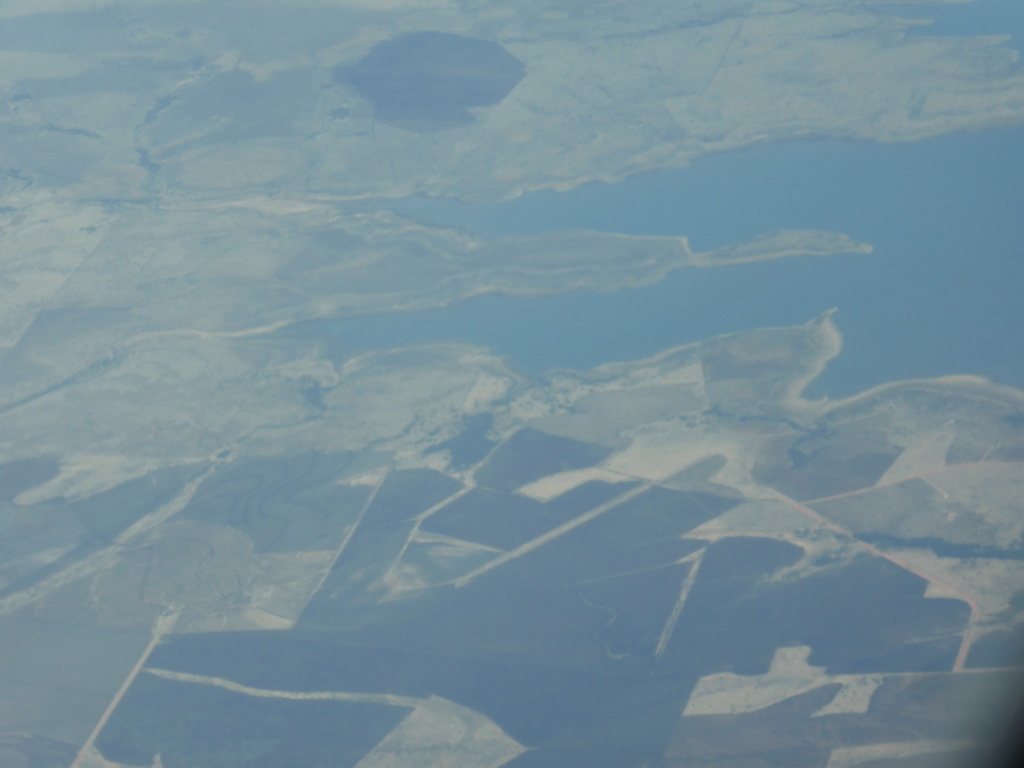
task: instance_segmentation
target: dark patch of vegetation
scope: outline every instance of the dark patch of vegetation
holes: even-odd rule
[[[475,642],[479,625],[453,629],[446,646],[432,641],[452,616],[450,606],[431,619],[383,628],[354,636],[355,643],[329,633],[226,633],[177,637],[157,649],[153,666],[220,675],[252,685],[299,690],[344,690],[354,692],[383,692],[418,697],[438,695],[483,713],[523,744],[535,746],[562,740],[578,744],[601,729],[609,732],[600,740],[620,744],[636,741],[629,734],[637,723],[621,723],[623,714],[634,708],[646,710],[647,716],[659,711],[657,732],[663,743],[681,710],[693,681],[672,680],[670,685],[650,680],[649,665],[629,660],[610,660],[607,656],[527,658],[497,646],[486,649]],[[658,739],[648,740],[649,733],[643,734],[647,758],[658,755]],[[493,621],[501,607],[480,605],[478,591],[473,602]],[[421,645],[417,634],[434,635]],[[578,606],[578,597],[562,592]],[[120,709],[133,707],[128,698]],[[571,625],[575,615],[565,617]]]
[[[1013,462],[1024,461],[1024,442],[1020,442],[1012,445],[995,449],[988,456],[989,460],[994,461],[1002,461]]]
[[[39,457],[37,458],[16,460],[0,466],[0,501],[10,501],[24,491],[48,481],[57,475],[59,468],[59,461],[49,457]]]
[[[333,768],[353,766],[410,712],[406,709],[377,704],[334,701],[294,700],[250,696],[212,686],[178,682],[143,674],[136,680],[95,744],[108,760],[135,765],[150,765],[158,753],[165,768],[277,768],[288,765],[310,768]]]
[[[494,105],[504,99],[526,73],[522,62],[496,42],[470,38],[455,34],[428,31],[402,34],[378,44],[355,64],[335,70],[335,78],[340,82],[347,83],[372,104],[376,120],[413,131],[426,132],[471,122],[474,118],[467,108]]]
[[[503,491],[509,491],[551,474],[594,466],[610,455],[611,449],[592,443],[588,443],[527,428],[517,432],[496,449],[488,461],[474,474],[478,485]]]
[[[425,530],[504,549],[512,548],[532,539],[629,489],[633,484],[611,484],[595,481],[581,485],[545,503],[526,497],[477,487],[431,515],[424,523]]]
[[[465,419],[462,431],[458,435],[431,448],[428,452],[448,451],[450,456],[450,467],[455,470],[463,470],[483,460],[496,443],[486,437],[493,422],[493,415],[489,413],[482,413]]]
[[[1017,626],[1010,630],[996,630],[985,635],[973,643],[965,664],[968,668],[1009,667],[1024,665],[1024,624]]]
[[[598,631],[598,637],[608,644],[609,651],[614,654],[633,654],[653,656],[662,631],[680,594],[683,582],[690,569],[690,563],[655,568],[590,582],[580,586],[579,593],[588,603],[605,608],[608,612],[605,626]]]
[[[825,667],[833,674],[951,670],[970,608],[960,600],[923,597],[927,582],[880,557],[862,556],[847,564],[828,568],[797,581],[769,582],[763,578],[798,559],[801,549],[787,543],[765,539],[725,539],[710,545],[682,614],[679,630],[666,650],[665,659],[675,669],[694,670],[701,675],[727,670],[741,674],[765,674],[777,647],[806,644],[812,648],[810,664]]]
[[[374,527],[410,519],[421,513],[455,493],[462,487],[458,481],[438,471],[427,469],[411,469],[391,472],[384,480],[367,510],[363,525]]]
[[[900,450],[894,447],[892,451],[864,453],[856,455],[830,455],[826,452],[810,455],[802,453],[798,448],[790,452],[791,467],[773,476],[766,476],[755,471],[755,479],[771,486],[800,501],[831,496],[874,486],[899,455]]]

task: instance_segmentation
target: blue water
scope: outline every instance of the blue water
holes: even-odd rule
[[[747,328],[799,324],[835,306],[845,339],[845,351],[827,370],[814,391],[838,396],[893,379],[972,372],[1024,387],[1024,301],[1024,128],[957,135],[900,145],[820,141],[772,145],[707,158],[686,169],[645,174],[615,185],[592,184],[567,193],[538,193],[505,203],[474,207],[438,200],[407,201],[400,209],[436,223],[457,225],[488,236],[576,227],[643,234],[689,234],[696,248],[710,248],[782,227],[834,229],[874,244],[874,254],[784,260],[716,269],[682,270],[648,288],[601,293],[580,292],[530,300],[486,295],[437,312],[362,318],[330,327],[341,348],[352,349],[443,341],[463,341],[489,347],[532,375],[557,367],[580,368],[649,355],[668,347]]]
[[[1005,34],[1013,36],[1010,46],[1019,50],[1024,39],[1024,4],[1017,0],[979,0],[975,2],[960,3],[949,5],[925,5],[893,6],[884,10],[889,14],[906,18],[931,20],[932,24],[907,31],[912,35],[936,35],[963,36]]]
[[[640,358],[673,346],[748,328],[800,324],[835,306],[845,339],[844,353],[831,364],[812,392],[838,397],[888,380],[971,372],[1021,387],[1024,380],[1024,127],[943,136],[909,144],[807,141],[762,146],[706,158],[685,169],[647,173],[613,185],[593,183],[565,193],[540,192],[502,203],[473,206],[445,200],[409,199],[394,203],[398,211],[430,223],[457,226],[487,237],[578,228],[643,235],[687,235],[696,249],[709,249],[785,227],[839,230],[875,246],[874,254],[786,260],[716,269],[683,270],[648,288],[601,293],[581,292],[529,300],[487,295],[434,312],[363,318],[318,329],[331,334],[341,351],[439,341],[462,341],[489,347],[532,376],[553,368],[588,368],[608,361]],[[986,11],[998,6],[1004,17],[1021,17],[1021,0],[985,0],[981,3],[910,10],[939,19],[928,34],[1003,31],[981,23]]]

